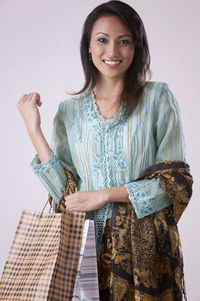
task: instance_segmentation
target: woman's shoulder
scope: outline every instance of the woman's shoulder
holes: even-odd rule
[[[169,85],[165,82],[150,82],[150,81],[145,83],[143,96],[146,101],[143,103],[149,103],[151,112],[153,112],[157,114],[166,114],[166,112],[172,114],[177,117],[180,113],[180,110],[178,102],[172,91],[170,90]]]
[[[83,101],[86,99],[89,93],[89,91],[85,91],[85,92],[80,93],[76,95],[71,95],[64,100],[59,103],[59,110],[62,111],[66,112],[67,111],[73,112],[74,110],[76,111],[81,110]]]
[[[178,104],[174,95],[170,89],[168,84],[165,82],[147,81],[143,87],[142,98],[146,100],[146,102],[147,102],[153,105],[157,104],[158,105],[162,103],[165,103],[166,105],[173,106]]]
[[[154,96],[159,96],[164,90],[168,90],[169,88],[167,83],[165,82],[150,81],[146,81],[143,87],[143,94],[147,95],[151,97]]]

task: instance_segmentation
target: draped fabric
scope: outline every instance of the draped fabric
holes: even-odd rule
[[[183,257],[177,223],[188,204],[192,194],[192,185],[193,181],[188,164],[180,161],[165,161],[158,162],[146,170],[140,179],[159,177],[162,186],[173,201],[170,206],[143,218],[138,219],[130,203],[115,203],[111,219],[107,219],[105,230],[103,235],[98,263],[100,295],[100,299],[103,301],[111,300],[118,301],[122,300],[165,301],[183,300],[183,296],[187,300],[184,286]]]

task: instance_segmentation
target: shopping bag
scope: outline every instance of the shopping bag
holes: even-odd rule
[[[55,205],[55,203],[50,195],[48,201],[54,209],[54,213],[44,213],[44,208],[41,213],[28,210],[23,210],[15,235],[7,261],[5,266],[0,284],[0,300],[5,301],[31,301],[50,300],[55,301],[82,300],[99,300],[99,295],[97,269],[96,248],[95,237],[94,222],[89,220],[85,220],[85,213],[65,211],[64,197],[77,191],[77,186],[70,171],[64,169],[67,179],[65,191],[59,203]]]
[[[60,213],[39,213],[28,210],[24,210],[21,216],[3,273],[0,285],[0,300],[5,301],[9,300],[12,301],[28,301],[53,300],[57,301],[72,300],[77,271],[79,260],[80,250],[82,242],[82,236],[85,220],[85,213],[77,212],[71,212],[67,211]]]
[[[86,219],[85,222],[83,231],[82,242],[80,253],[79,261],[74,290],[72,301],[84,301],[92,300],[99,301],[99,294],[98,277],[97,266],[96,247],[95,238],[94,221]]]

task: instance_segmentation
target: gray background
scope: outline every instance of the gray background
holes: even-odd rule
[[[2,272],[21,212],[25,208],[40,211],[47,198],[47,193],[29,166],[35,152],[26,132],[25,126],[21,117],[16,108],[16,104],[23,94],[36,91],[40,94],[43,105],[41,109],[42,127],[48,142],[51,136],[52,122],[59,103],[68,97],[66,91],[76,91],[82,87],[83,81],[83,75],[79,52],[79,47],[82,25],[89,12],[103,1],[91,0],[0,0],[0,80],[1,110],[0,127],[1,177],[0,194],[1,198],[0,219],[0,272]],[[136,0],[126,2],[134,7],[144,21],[148,37],[152,61],[151,66],[153,73],[152,81],[166,81],[179,103],[187,149],[187,160],[190,165],[195,182],[193,196],[191,201],[179,224],[185,263],[185,275],[188,300],[196,301],[200,299],[199,287],[200,253],[199,233],[200,229],[199,214],[200,209],[199,198],[200,193],[199,182],[199,155],[200,151],[199,134],[200,104],[197,96],[200,83],[200,67],[199,48],[200,24],[199,19],[200,1],[170,0],[166,1],[154,0]]]

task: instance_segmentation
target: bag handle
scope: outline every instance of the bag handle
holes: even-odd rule
[[[49,197],[45,204],[40,214],[39,218],[41,218],[47,205],[49,201]],[[52,208],[52,203],[50,203],[50,207],[49,212],[49,214]]]
[[[63,194],[60,200],[56,205],[55,202],[50,194],[48,195],[48,199],[41,213],[41,215],[42,215],[49,201],[50,205],[50,209],[49,213],[51,210],[53,205],[54,211],[54,212],[58,213],[65,212],[66,208],[65,204],[65,200],[64,198],[68,195],[72,193],[78,192],[77,185],[75,182],[75,180],[72,174],[69,170],[65,169],[63,169],[67,178],[65,189]]]

